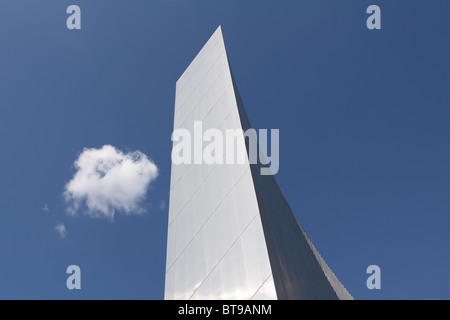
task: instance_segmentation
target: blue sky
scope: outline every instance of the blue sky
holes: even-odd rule
[[[289,203],[320,253],[353,296],[358,299],[450,299],[450,168],[450,39],[450,3],[445,0],[423,1],[206,1],[143,1],[96,1],[2,0],[0,7],[0,299],[163,299],[165,254],[175,82],[216,28],[221,24],[233,72],[251,122],[255,128],[280,128],[280,168],[276,178]],[[125,152],[140,150],[157,165],[159,174],[152,182],[141,205],[147,212],[138,216],[116,211],[114,220],[68,215],[63,190],[75,173],[74,162],[85,148],[100,148],[107,143]],[[82,273],[82,290],[66,289],[66,267],[73,264],[79,265]],[[366,29],[366,9],[371,3],[381,6],[382,30]],[[373,263],[381,267],[381,290],[367,290],[365,269]],[[68,30],[66,8],[72,4],[80,5],[82,15],[82,30]],[[68,234],[63,239],[54,229],[62,222]]]

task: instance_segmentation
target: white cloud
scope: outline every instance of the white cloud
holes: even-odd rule
[[[158,177],[158,168],[146,155],[139,151],[124,153],[110,145],[106,145],[99,149],[91,148],[85,148],[74,164],[76,171],[73,177],[65,186],[64,196],[69,205],[67,211],[73,215],[82,210],[92,217],[104,217],[113,219],[116,211],[121,211],[127,214],[140,213],[146,211],[141,206],[141,201],[145,199],[149,184]]]
[[[57,224],[54,229],[55,229],[55,231],[59,234],[61,238],[65,238],[66,237],[68,233],[65,227],[64,223],[59,223],[61,224]]]
[[[46,203],[42,209],[42,211],[47,212],[49,212],[50,211],[48,206]]]

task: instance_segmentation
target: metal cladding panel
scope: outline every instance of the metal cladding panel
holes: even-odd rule
[[[244,164],[172,164],[170,194],[166,266],[165,299],[353,299],[324,261],[300,225],[280,190],[273,176],[261,176],[259,164],[249,164],[247,157]],[[251,128],[229,66],[221,31],[219,27],[176,83],[174,129],[184,129],[191,133],[192,141],[196,139],[195,134],[198,127],[194,122],[201,121],[201,133],[210,128],[218,129],[225,137],[227,129],[247,129]],[[203,142],[200,136],[200,150],[191,152],[192,160],[202,160],[202,150],[209,142]],[[235,151],[247,152],[244,137],[240,135]],[[223,159],[233,150],[229,147],[224,152]]]
[[[165,299],[277,299],[256,196],[249,164],[247,160],[244,164],[172,164],[166,266]],[[191,133],[192,140],[195,139],[194,121],[202,121],[202,131],[212,128],[219,129],[225,138],[227,129],[242,129],[229,66],[221,31],[219,27],[177,82],[175,108],[174,129],[184,128]],[[244,139],[241,135],[236,147],[246,154]],[[201,151],[192,153],[192,159],[200,160],[202,155]],[[232,150],[225,149],[224,158]],[[204,147],[209,142],[201,142]]]

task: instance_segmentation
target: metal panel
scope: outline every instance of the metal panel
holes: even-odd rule
[[[167,248],[165,299],[251,299],[271,276],[271,270],[254,187],[249,165],[246,161],[244,164],[200,164],[172,165]],[[174,129],[183,128],[194,134],[194,121],[202,120],[203,132],[210,128],[219,129],[225,138],[227,129],[242,129],[230,70],[221,32],[220,27],[207,43],[177,82]],[[276,299],[275,286],[265,285],[264,296]],[[235,148],[240,148],[240,152],[246,152],[243,136],[239,136],[240,141]],[[225,150],[223,163],[227,154],[231,150]],[[201,154],[192,154],[193,158],[201,156]]]
[[[353,299],[322,258],[298,222],[278,186],[273,176],[260,176],[260,164],[249,164],[247,158],[244,164],[225,164],[226,155],[233,152],[232,147],[227,147],[223,156],[223,164],[172,164],[166,266],[165,299]],[[219,129],[225,138],[227,129],[249,129],[250,125],[229,66],[221,31],[219,27],[177,82],[175,108],[174,129],[182,128],[188,130],[194,140],[194,121],[202,121],[203,132],[210,128]],[[237,138],[238,143],[235,151],[246,152],[243,135]],[[192,159],[201,159],[202,150],[192,155]],[[202,142],[202,147],[206,146],[209,142]]]

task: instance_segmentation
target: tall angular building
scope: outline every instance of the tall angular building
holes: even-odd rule
[[[165,286],[165,299],[353,299],[322,258],[298,222],[272,175],[261,175],[259,164],[252,164],[247,161],[243,164],[195,164],[203,152],[193,150],[191,164],[172,164],[171,175]],[[251,127],[230,69],[220,26],[208,41],[176,83],[174,129],[185,129],[194,135],[194,121],[202,121],[203,131],[215,127],[225,134],[226,129],[247,129]],[[235,148],[245,148],[234,152],[247,152],[245,139],[242,135]]]

